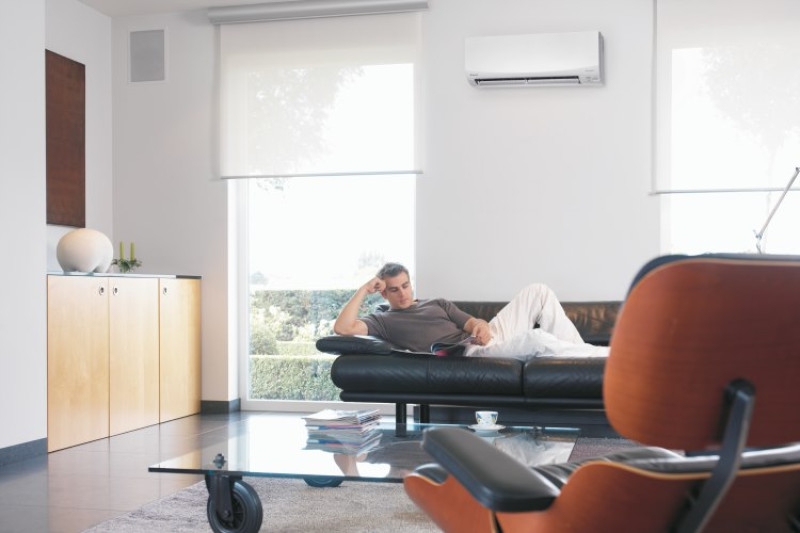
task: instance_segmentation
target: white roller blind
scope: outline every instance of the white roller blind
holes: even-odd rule
[[[800,161],[800,3],[794,0],[657,0],[656,55],[656,192],[690,192],[782,189]]]
[[[417,80],[420,33],[419,13],[407,13],[225,25],[220,26],[221,74],[221,173],[223,178],[313,175],[397,174],[420,173],[419,134]]]

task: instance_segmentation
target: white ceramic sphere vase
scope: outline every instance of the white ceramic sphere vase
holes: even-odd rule
[[[104,273],[108,271],[113,257],[113,247],[109,238],[101,232],[93,229],[82,228],[68,232],[59,240],[56,251],[57,259],[64,272],[87,272]]]

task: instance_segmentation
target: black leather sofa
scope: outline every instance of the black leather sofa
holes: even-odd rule
[[[399,352],[383,340],[372,337],[329,336],[319,339],[316,344],[318,350],[339,355],[333,363],[331,374],[333,383],[341,389],[340,399],[347,402],[376,402],[396,404],[396,420],[406,420],[408,404],[419,404],[419,421],[430,422],[430,406],[462,406],[487,408],[558,409],[603,410],[602,380],[606,358],[591,357],[576,358],[542,357],[525,362],[511,358],[438,357],[431,354],[411,354]],[[621,303],[617,301],[562,303],[564,309],[587,343],[607,346]],[[458,307],[473,316],[490,320],[507,302],[474,302],[455,302]]]

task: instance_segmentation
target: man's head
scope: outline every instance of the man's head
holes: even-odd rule
[[[408,269],[399,263],[386,263],[378,272],[376,276],[386,284],[385,288],[381,291],[381,295],[388,301],[391,309],[404,309],[410,307],[414,302],[413,289],[411,285],[409,273]]]

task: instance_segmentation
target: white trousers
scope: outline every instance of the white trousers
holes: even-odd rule
[[[492,339],[486,346],[468,346],[465,355],[473,357],[509,357],[527,359],[533,356],[552,356],[573,357],[604,356],[608,355],[608,348],[595,346],[585,343],[574,325],[566,315],[554,292],[544,284],[532,284],[522,290],[489,322]],[[533,329],[538,322],[540,328]]]

